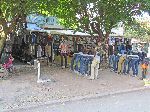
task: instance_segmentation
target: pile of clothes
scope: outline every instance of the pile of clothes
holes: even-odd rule
[[[145,55],[142,54],[144,53],[138,53],[132,52],[129,54],[119,54],[115,55],[115,54],[109,56],[109,65],[111,69],[112,70],[117,73],[120,74],[129,74],[132,67],[133,74],[131,75],[136,76],[137,76],[139,72],[139,67],[140,63],[143,71],[143,73],[147,74],[146,73],[148,68],[149,61],[150,60],[146,59]],[[144,78],[145,78],[145,75],[141,76]]]

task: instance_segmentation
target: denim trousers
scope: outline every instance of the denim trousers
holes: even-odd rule
[[[109,67],[112,68],[113,68],[113,61],[114,55],[110,55],[109,58]]]
[[[133,72],[133,75],[138,75],[138,71],[139,63],[139,59],[133,59],[133,64],[132,68]]]
[[[80,61],[80,65],[79,70],[80,74],[84,75],[85,74],[86,66],[86,57],[82,56],[81,55]]]
[[[85,70],[87,75],[88,73],[90,76],[91,69],[91,65],[90,67],[91,63],[92,65],[93,57],[89,56],[86,58],[86,70]]]
[[[67,67],[67,54],[65,53],[61,53],[61,66],[63,66]],[[65,58],[65,64],[64,66],[63,57]]]
[[[129,59],[125,59],[124,63],[123,64],[123,73],[126,74],[127,73],[127,69],[129,61]]]
[[[138,71],[139,59],[137,58],[132,58],[130,62],[129,63],[127,73],[129,74],[131,68],[132,68],[133,74],[134,75],[138,75]]]
[[[118,62],[120,57],[118,55],[114,55],[113,58],[113,70],[116,72],[118,69]]]
[[[147,74],[147,68],[143,69],[142,70],[142,78],[145,79]]]
[[[76,54],[75,63],[75,71],[78,71],[79,73],[79,64],[81,57],[81,55],[79,53],[77,56]]]
[[[71,61],[71,70],[74,71],[74,63],[76,58],[78,54],[74,54]]]

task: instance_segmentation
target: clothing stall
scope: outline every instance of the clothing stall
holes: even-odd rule
[[[49,59],[50,61],[51,53],[51,45],[52,41],[50,36],[49,36],[47,32],[46,32],[42,29],[38,27],[33,24],[34,25],[29,24],[27,29],[25,33],[24,31],[24,34],[20,35],[16,35],[14,36],[14,40],[12,52],[14,57],[15,58],[23,62],[30,62],[35,59],[38,58],[38,59],[45,58],[45,57]]]
[[[61,63],[61,48],[60,46],[64,41],[67,46],[67,62],[70,66],[71,64],[71,60],[73,56],[74,53],[77,53],[84,50],[85,48],[87,52],[91,50],[94,44],[95,46],[96,44],[96,38],[90,36],[90,34],[79,32],[75,32],[72,30],[45,30],[49,33],[47,34],[51,34],[53,41],[53,48],[54,58],[53,58],[55,63],[63,65]],[[62,57],[66,58],[65,56]]]

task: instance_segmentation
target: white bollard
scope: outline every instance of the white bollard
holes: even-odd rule
[[[50,82],[51,80],[50,79],[44,80],[43,80],[39,77],[41,77],[40,64],[40,62],[38,60],[37,63],[38,75],[37,83],[41,83]]]
[[[40,63],[38,61],[37,65],[38,73],[38,80],[40,80]]]

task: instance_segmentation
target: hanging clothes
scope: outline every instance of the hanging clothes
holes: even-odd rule
[[[67,53],[68,49],[68,48],[67,44],[63,43],[61,43],[59,47],[61,49],[61,53]]]
[[[35,45],[32,45],[32,55],[35,55]]]
[[[27,43],[26,35],[24,35],[23,38],[25,43]]]
[[[51,54],[51,46],[47,44],[45,47],[45,51],[48,57],[49,56],[50,58]]]
[[[47,45],[48,41],[47,37],[45,36],[46,37],[42,38],[42,43],[45,47]]]
[[[36,42],[36,36],[33,32],[31,36],[32,40],[32,44],[35,44]]]
[[[30,53],[31,55],[35,55],[35,45],[31,45],[30,43],[29,47]]]
[[[38,45],[37,57],[41,57],[42,49],[40,45]]]
[[[40,42],[40,38],[41,37],[37,36],[37,41],[38,45]]]

